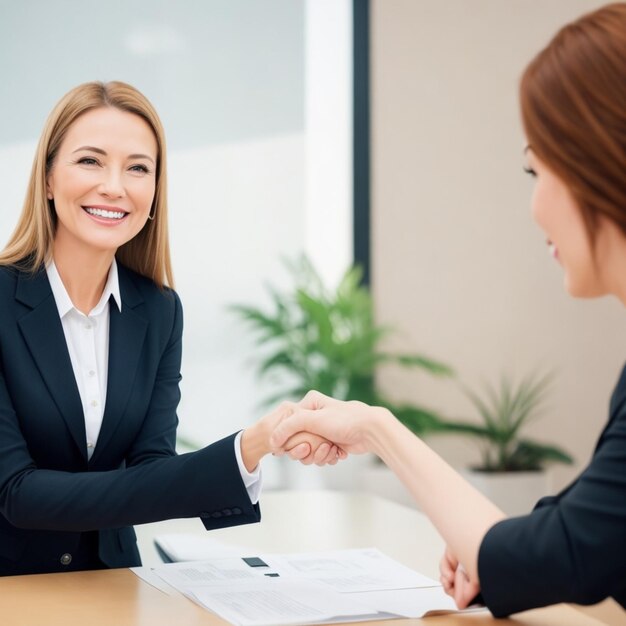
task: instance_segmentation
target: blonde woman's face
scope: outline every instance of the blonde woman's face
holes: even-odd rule
[[[54,246],[75,246],[101,251],[113,252],[140,232],[148,218],[154,197],[156,183],[157,143],[151,128],[140,116],[114,108],[105,107],[91,110],[79,117],[70,127],[60,147],[47,180],[48,199],[53,201],[58,220]]]

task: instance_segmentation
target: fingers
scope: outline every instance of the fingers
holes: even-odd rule
[[[315,452],[322,443],[330,443],[324,438],[308,432],[298,432],[287,440],[282,447],[289,454],[293,448],[305,442],[309,444],[311,453]]]
[[[326,407],[332,402],[339,403],[327,396],[316,391],[311,391],[297,404],[288,402],[282,403],[280,407],[281,417],[273,431],[270,437],[270,445],[274,455],[280,456],[286,453],[293,459],[299,460],[304,464],[309,465],[314,463],[318,465],[335,464],[340,460],[346,459],[349,454],[332,440],[337,433],[333,430]],[[301,457],[302,449],[294,450],[295,447],[307,440],[310,445],[309,455]]]
[[[287,451],[290,458],[294,460],[302,460],[308,458],[311,454],[311,448],[310,443],[304,442],[299,444]]]
[[[293,412],[288,419],[283,419],[276,427],[270,437],[270,444],[274,450],[285,447],[285,443],[296,434],[304,432],[315,433],[315,420],[314,411],[299,408]]]
[[[328,457],[333,446],[329,443],[325,442],[318,446],[317,450],[314,451],[313,458],[313,462],[317,465],[324,465],[327,457]]]
[[[329,463],[332,459],[337,457],[337,453],[336,446],[322,437],[305,432],[301,432],[288,439],[284,445],[284,449],[289,457],[294,460],[298,460],[305,465],[309,465],[314,463],[318,465],[323,465]],[[306,445],[307,453],[303,455],[304,445]]]
[[[455,573],[458,563],[456,560],[451,554],[447,548],[440,562],[440,581],[445,592],[454,598]]]
[[[440,562],[440,581],[445,592],[453,598],[459,609],[466,608],[479,592],[480,588],[476,582],[472,582],[464,568],[447,549]]]
[[[336,465],[339,460],[339,449],[336,445],[332,445],[329,452],[327,457],[320,465]]]
[[[467,608],[469,604],[475,597],[480,590],[479,585],[471,581],[465,570],[460,563],[456,570],[454,582],[454,599],[459,609]]]

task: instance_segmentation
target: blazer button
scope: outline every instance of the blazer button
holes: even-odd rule
[[[62,555],[60,559],[60,563],[65,566],[69,565],[71,563],[72,559],[72,555],[68,553],[66,553]]]
[[[222,517],[222,513],[218,511],[211,513],[211,517],[217,519]]]
[[[242,513],[242,510],[238,507],[236,507],[232,509],[232,513],[236,515],[238,515]]]
[[[231,516],[232,514],[232,513],[231,509],[224,509],[222,512],[224,516]]]

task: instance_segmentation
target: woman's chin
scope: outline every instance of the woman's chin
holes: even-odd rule
[[[580,299],[589,299],[601,297],[609,295],[609,292],[598,284],[589,280],[585,282],[572,280],[567,274],[565,274],[564,281],[564,287],[566,292],[572,297]]]

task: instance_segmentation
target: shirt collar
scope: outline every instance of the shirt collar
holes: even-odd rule
[[[52,259],[46,267],[47,275],[60,317],[63,318],[67,313],[75,308],[69,296],[56,267]],[[122,309],[122,304],[119,286],[119,281],[117,265],[115,259],[113,259],[102,295],[98,303],[89,313],[90,316],[99,315],[112,296],[120,312]]]

